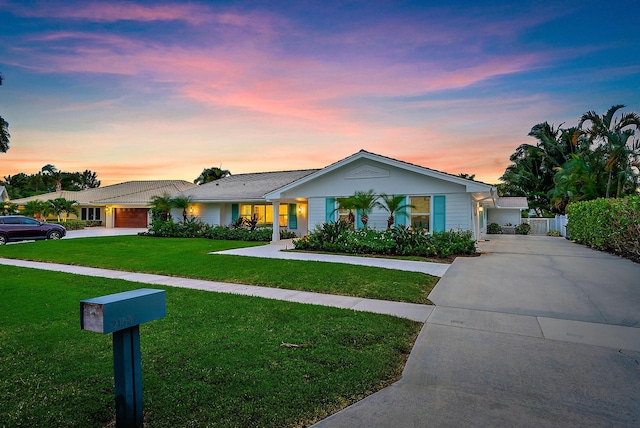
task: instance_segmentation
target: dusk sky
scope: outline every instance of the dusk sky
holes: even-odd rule
[[[88,170],[96,171],[103,186],[129,180],[174,179],[194,180],[205,167],[220,167],[238,173],[324,167],[361,149],[454,174],[467,173],[486,183],[497,183],[517,145],[536,142],[527,135],[533,125],[544,121],[573,127],[583,113],[592,109],[601,114],[614,104],[626,104],[624,111],[640,112],[640,1],[426,1],[253,1],[219,2],[0,0],[0,71],[5,79],[0,89],[0,114],[9,122],[10,150],[0,156],[0,176],[38,172],[46,163],[68,172]]]

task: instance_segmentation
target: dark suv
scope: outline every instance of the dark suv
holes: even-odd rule
[[[15,241],[43,239],[59,239],[66,235],[66,229],[58,224],[51,224],[43,223],[35,219],[28,217],[16,215],[10,216],[0,216],[0,245],[4,245],[8,242]]]

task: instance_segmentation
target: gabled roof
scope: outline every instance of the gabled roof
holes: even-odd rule
[[[134,204],[149,204],[154,196],[170,195],[195,187],[196,185],[187,181],[181,180],[152,180],[148,181],[131,181],[103,187],[88,189],[80,191],[62,191],[33,196],[12,201],[14,203],[23,205],[33,200],[45,201],[59,198],[63,198],[76,201],[78,205]]]
[[[266,194],[274,190],[303,178],[317,171],[317,169],[311,169],[307,170],[300,170],[239,174],[233,175],[211,182],[180,192],[181,196],[189,197],[192,202],[238,201],[263,201]]]
[[[402,169],[412,171],[424,175],[463,185],[465,186],[467,192],[491,192],[493,186],[489,184],[478,181],[471,180],[440,171],[406,162],[380,155],[364,150],[358,152],[345,158],[289,184],[283,186],[265,195],[267,199],[277,199],[281,193],[289,190],[299,185],[315,179],[345,165],[360,159],[366,159],[397,167]]]

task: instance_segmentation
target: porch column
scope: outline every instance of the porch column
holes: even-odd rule
[[[280,204],[278,199],[278,201],[274,201],[272,202],[273,212],[273,230],[272,239],[271,243],[276,243],[280,240],[279,219],[279,208]]]

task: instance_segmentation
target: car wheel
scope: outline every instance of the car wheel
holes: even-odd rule
[[[7,237],[4,235],[0,235],[0,245],[5,245],[7,242]]]
[[[62,236],[60,232],[58,231],[52,231],[47,235],[47,239],[52,239],[54,240],[61,239]]]

